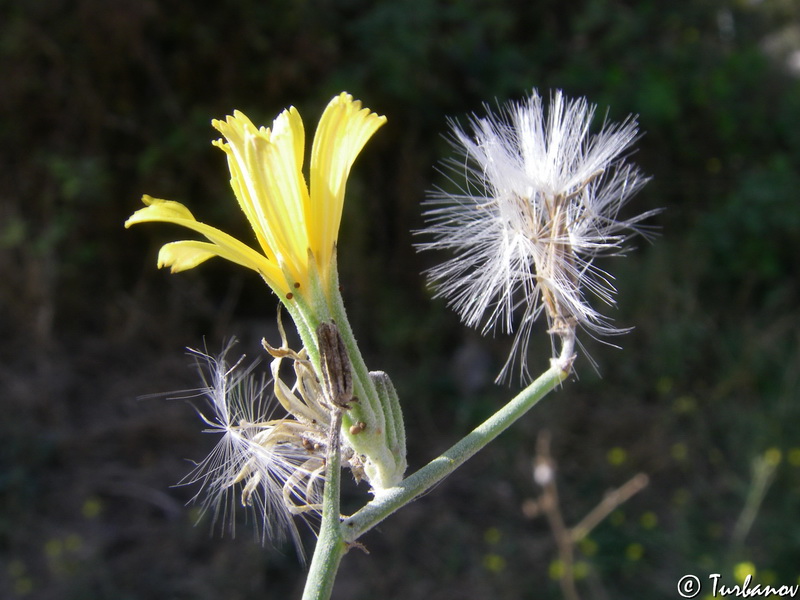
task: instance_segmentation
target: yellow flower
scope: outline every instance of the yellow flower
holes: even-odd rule
[[[367,141],[387,119],[361,107],[361,102],[344,92],[331,100],[321,118],[314,137],[309,170],[310,187],[306,182],[303,172],[305,133],[301,117],[294,107],[285,110],[274,120],[272,128],[256,128],[246,116],[237,110],[224,121],[213,120],[212,124],[227,139],[213,142],[226,153],[231,174],[231,185],[241,208],[253,229],[261,252],[213,227],[197,221],[188,209],[180,203],[143,196],[146,207],[135,212],[125,223],[125,227],[144,222],[168,222],[189,228],[203,235],[208,241],[179,241],[165,244],[159,252],[158,267],[171,267],[172,273],[190,269],[216,255],[257,271],[279,296],[289,297],[309,284],[312,270],[318,272],[325,290],[334,267],[335,249],[342,212],[346,181],[354,161]]]

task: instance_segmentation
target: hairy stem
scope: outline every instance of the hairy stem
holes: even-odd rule
[[[323,492],[323,509],[321,526],[317,543],[310,566],[302,600],[326,600],[330,598],[341,559],[348,548],[342,534],[340,508],[340,482],[341,478],[340,457],[340,432],[342,417],[342,410],[336,406],[332,411],[332,421],[328,443],[325,486]]]

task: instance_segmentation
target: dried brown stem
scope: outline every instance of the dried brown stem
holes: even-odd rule
[[[562,568],[558,583],[566,600],[581,600],[575,585],[574,560],[574,550],[576,544],[587,536],[591,530],[615,509],[641,490],[648,484],[649,476],[640,473],[618,488],[609,493],[573,528],[566,527],[561,511],[555,474],[556,464],[550,453],[550,433],[545,430],[540,433],[537,442],[537,452],[534,462],[534,478],[543,489],[535,507],[544,514],[547,520],[557,547],[558,555]]]

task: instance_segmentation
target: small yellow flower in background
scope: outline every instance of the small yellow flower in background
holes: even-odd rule
[[[597,554],[598,550],[598,543],[591,538],[585,537],[578,542],[578,546],[581,552],[585,556],[593,556]]]
[[[623,464],[627,459],[627,451],[620,447],[612,447],[607,453],[607,459],[610,464],[614,466],[619,466]]]
[[[494,527],[489,527],[484,533],[484,539],[486,543],[491,545],[495,545],[499,543],[502,537],[502,533],[498,528]]]
[[[670,450],[670,454],[673,459],[677,461],[685,461],[688,455],[688,449],[685,443],[681,442],[676,442],[671,446]]]
[[[585,561],[581,560],[577,560],[573,567],[573,575],[576,580],[581,580],[586,579],[589,574],[590,568],[589,564]]]
[[[733,569],[734,573],[734,577],[738,584],[742,584],[748,576],[755,577],[757,570],[755,565],[749,561],[745,561],[736,564]]]
[[[499,573],[505,570],[507,565],[505,558],[499,554],[493,553],[488,553],[483,558],[483,565],[486,570],[492,573]]]
[[[658,518],[656,514],[651,511],[646,511],[640,518],[640,522],[641,526],[645,529],[650,530],[654,529],[658,524]]]
[[[787,458],[790,465],[794,467],[800,467],[800,448],[795,447],[789,450]]]
[[[548,572],[549,576],[552,580],[558,580],[563,576],[564,572],[564,566],[563,562],[559,559],[554,559],[550,564],[548,568]]]
[[[779,448],[771,447],[764,452],[763,459],[766,463],[772,467],[777,467],[781,463],[782,457],[782,452]]]
[[[125,223],[125,227],[144,222],[166,222],[184,226],[205,236],[208,241],[178,241],[164,245],[159,254],[158,265],[177,272],[193,268],[216,255],[257,271],[280,297],[287,298],[309,286],[313,270],[317,272],[325,290],[335,267],[335,250],[343,205],[346,181],[353,163],[367,141],[387,119],[361,107],[361,103],[345,92],[331,99],[320,120],[313,142],[309,171],[310,187],[304,178],[305,132],[301,117],[294,107],[285,110],[274,120],[272,128],[256,127],[243,113],[236,111],[224,121],[213,120],[212,124],[227,139],[213,142],[226,153],[231,174],[231,185],[241,208],[253,229],[261,252],[217,229],[196,220],[189,210],[181,203],[144,196],[143,201],[147,206],[133,214]]]
[[[671,500],[673,505],[680,507],[685,506],[688,504],[691,498],[691,493],[685,488],[678,488],[673,494]]]
[[[772,585],[776,583],[778,579],[777,573],[770,569],[765,569],[759,572],[759,581],[763,584],[768,585]],[[754,573],[756,572],[754,569]]]
[[[643,557],[644,553],[644,547],[639,543],[632,543],[627,546],[625,551],[626,557],[631,561],[638,561]]]

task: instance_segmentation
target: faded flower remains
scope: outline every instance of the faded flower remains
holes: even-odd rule
[[[593,334],[606,335],[622,332],[588,302],[587,291],[608,305],[614,305],[613,277],[593,264],[595,256],[619,254],[627,237],[638,231],[637,224],[652,213],[621,220],[619,210],[647,182],[637,168],[627,163],[624,155],[638,136],[638,124],[633,116],[618,124],[605,123],[598,133],[589,133],[596,107],[583,99],[571,100],[556,91],[546,111],[538,92],[520,103],[509,103],[500,114],[471,119],[471,134],[454,124],[452,142],[460,156],[446,163],[450,170],[467,180],[456,193],[440,190],[427,199],[426,227],[422,232],[434,240],[420,244],[420,249],[445,249],[455,255],[428,272],[430,280],[470,327],[481,326],[483,334],[497,327],[506,332],[516,331],[512,351],[498,379],[506,377],[518,361],[522,377],[528,378],[526,351],[533,323],[545,311],[551,335],[561,341],[560,358],[570,362],[574,354],[576,328],[581,327]],[[513,321],[519,308],[519,322]]]
[[[202,409],[198,411],[207,426],[206,432],[221,435],[212,452],[180,483],[201,485],[194,499],[202,503],[203,511],[212,511],[214,522],[235,530],[234,507],[240,501],[243,506],[252,508],[261,539],[281,540],[288,531],[302,558],[302,544],[292,516],[319,508],[319,484],[324,472],[324,450],[316,440],[325,436],[321,433],[323,424],[313,430],[294,418],[273,418],[276,406],[267,381],[254,373],[258,362],[242,367],[243,356],[232,365],[228,360],[229,345],[217,359],[200,351],[192,351],[205,385],[199,390],[211,410],[208,414]]]

